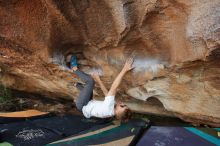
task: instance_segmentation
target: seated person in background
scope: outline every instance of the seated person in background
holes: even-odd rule
[[[105,118],[114,117],[115,115],[116,119],[118,119],[124,122],[128,121],[131,117],[131,111],[128,107],[128,106],[121,102],[115,102],[115,96],[118,88],[121,82],[123,77],[126,73],[132,69],[133,58],[129,58],[126,62],[120,73],[118,75],[111,86],[110,90],[108,91],[101,80],[99,76],[95,74],[92,74],[93,78],[89,75],[83,72],[78,69],[77,60],[76,56],[72,54],[70,61],[70,69],[85,82],[85,83],[84,87],[80,87],[80,83],[75,86],[79,89],[80,89],[80,93],[75,102],[77,109],[82,112],[85,117],[88,118],[92,117]],[[95,85],[95,81],[98,83],[103,92],[106,98],[102,101],[92,99],[94,86]]]

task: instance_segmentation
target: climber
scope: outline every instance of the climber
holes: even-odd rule
[[[133,58],[128,58],[123,68],[114,81],[109,91],[106,88],[100,78],[97,74],[93,74],[92,77],[89,75],[83,72],[78,69],[77,59],[75,55],[72,55],[70,61],[70,69],[85,82],[85,85],[83,86],[79,83],[76,84],[76,86],[80,91],[80,93],[78,97],[75,102],[77,109],[82,112],[85,117],[88,118],[93,117],[104,118],[115,117],[115,118],[124,122],[128,121],[131,117],[131,110],[122,102],[115,102],[115,97],[117,90],[117,89],[120,84],[123,77],[126,73],[132,69]],[[95,81],[98,83],[105,96],[105,97],[104,101],[101,101],[92,99]]]

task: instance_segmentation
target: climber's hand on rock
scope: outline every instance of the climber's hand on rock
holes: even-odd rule
[[[95,81],[99,81],[100,80],[100,76],[98,74],[94,73],[92,74],[91,75]]]
[[[127,72],[128,71],[129,71],[135,67],[132,67],[132,66],[134,59],[132,58],[128,58],[125,63],[124,68],[123,66],[123,71]]]

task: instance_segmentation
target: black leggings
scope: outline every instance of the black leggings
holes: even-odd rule
[[[76,70],[75,72],[85,83],[84,87],[82,89],[81,87],[80,93],[76,100],[76,103],[75,103],[78,110],[82,111],[83,106],[87,105],[88,103],[92,98],[93,94],[93,90],[95,83],[95,82],[91,76],[79,70]]]

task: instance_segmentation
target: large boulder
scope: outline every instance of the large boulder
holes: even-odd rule
[[[74,82],[80,82],[78,78],[66,68],[66,58],[68,54],[76,54],[79,60],[80,68],[88,73],[94,72],[98,72],[106,85],[109,87],[120,70],[126,58],[130,56],[135,58],[134,65],[134,69],[126,75],[120,87],[117,98],[127,103],[134,111],[171,116],[178,116],[184,120],[200,124],[206,124],[216,126],[220,126],[220,50],[220,0],[193,0],[189,1],[181,0],[88,0],[67,0],[63,1],[55,0],[0,0],[0,80],[1,84],[13,89],[41,94],[51,98],[57,98],[74,99],[78,96],[78,91],[74,86]],[[95,98],[103,100],[103,96],[98,87],[95,88]]]

